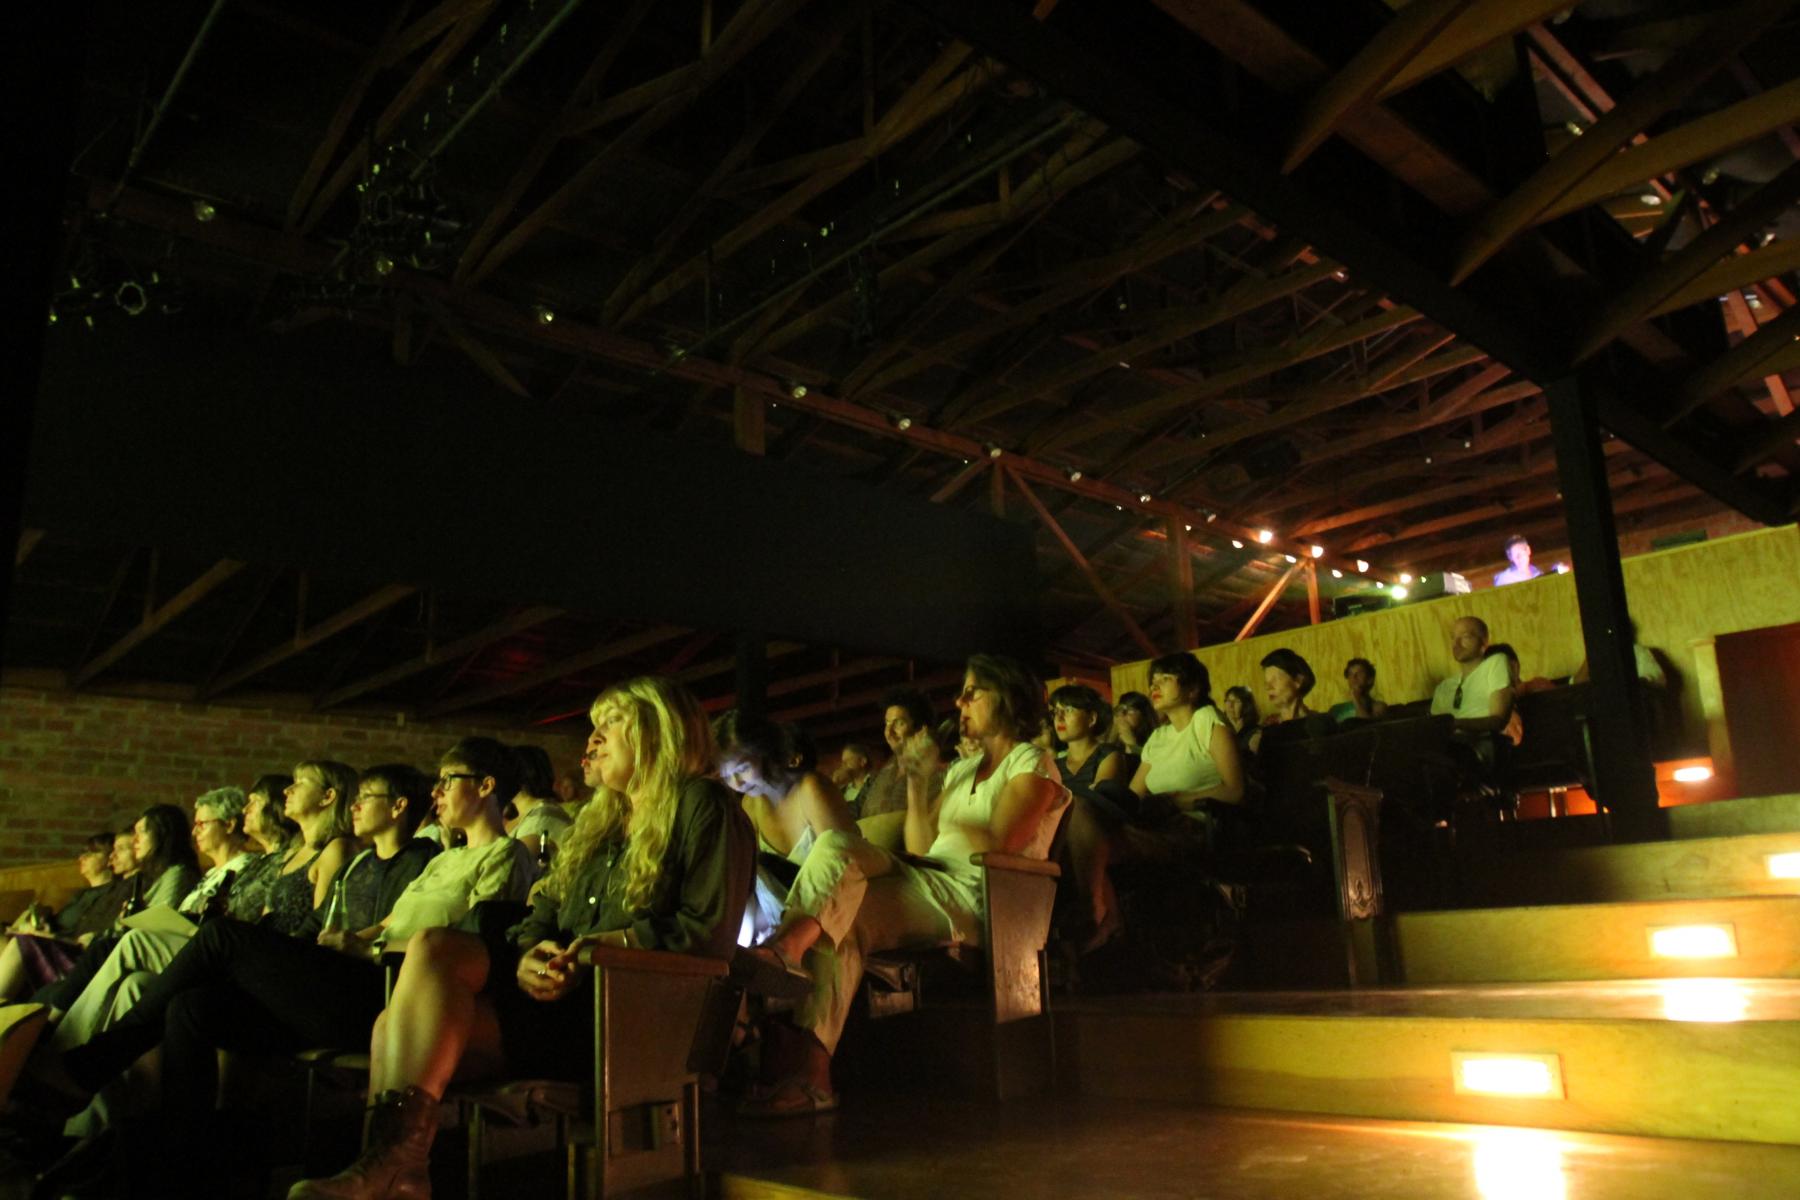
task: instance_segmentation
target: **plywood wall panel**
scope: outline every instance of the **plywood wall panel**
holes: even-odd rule
[[[1361,655],[1378,665],[1377,696],[1392,703],[1425,698],[1453,669],[1447,632],[1454,619],[1470,614],[1485,619],[1495,640],[1510,642],[1519,653],[1525,676],[1568,677],[1584,657],[1573,575],[1547,575],[1531,582],[1415,604],[1195,650],[1195,656],[1209,669],[1216,697],[1233,684],[1247,685],[1261,697],[1261,658],[1276,647],[1289,646],[1308,660],[1320,678],[1309,704],[1321,710],[1348,698],[1340,672],[1348,657]],[[1790,525],[1630,558],[1622,564],[1630,605],[1643,644],[1660,652],[1679,675],[1687,741],[1705,745],[1692,642],[1708,636],[1800,621],[1800,530]],[[1123,664],[1113,670],[1113,694],[1147,688],[1148,661]]]

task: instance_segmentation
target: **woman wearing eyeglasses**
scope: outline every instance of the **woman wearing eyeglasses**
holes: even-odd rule
[[[468,844],[437,854],[399,894],[385,918],[363,930],[324,939],[330,946],[287,937],[262,926],[230,921],[210,921],[143,992],[135,1008],[111,1028],[45,1066],[41,1079],[73,1100],[94,1092],[158,1044],[162,1045],[162,1117],[172,1138],[204,1127],[216,1101],[218,1049],[267,1054],[323,1046],[355,1046],[365,1041],[383,1005],[383,974],[375,958],[384,945],[402,946],[417,932],[455,923],[483,900],[524,902],[536,875],[533,856],[504,832],[502,810],[514,787],[515,759],[507,746],[488,738],[467,738],[444,755],[435,787],[441,820],[466,834]]]
[[[980,752],[959,758],[948,768],[940,791],[929,790],[941,756],[928,730],[914,733],[900,755],[908,789],[904,836],[906,851],[930,861],[895,856],[852,834],[834,831],[820,835],[792,887],[781,926],[756,952],[772,966],[812,976],[812,992],[800,1005],[789,1034],[771,1022],[764,1033],[786,1041],[773,1047],[780,1074],[748,1101],[742,1111],[759,1116],[801,1115],[836,1108],[829,1067],[869,952],[953,940],[980,944],[984,912],[981,869],[970,858],[986,851],[1045,858],[1069,792],[1060,784],[1053,756],[1030,743],[1045,715],[1042,683],[1016,662],[1000,656],[976,655],[969,658],[957,705],[961,735],[978,743]]]

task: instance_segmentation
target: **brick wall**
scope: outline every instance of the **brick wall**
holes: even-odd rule
[[[393,718],[317,714],[60,693],[6,685],[0,688],[0,867],[73,855],[84,837],[103,828],[122,828],[150,802],[189,804],[202,791],[228,784],[247,787],[262,773],[288,771],[301,758],[330,758],[361,767],[389,761],[409,762],[432,772],[442,752],[464,735],[481,734],[512,743],[530,741],[544,746],[559,769],[577,762],[585,735],[447,725],[397,724]]]

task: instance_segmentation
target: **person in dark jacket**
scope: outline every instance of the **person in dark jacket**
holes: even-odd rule
[[[303,1180],[290,1191],[290,1200],[368,1198],[429,1193],[429,1155],[440,1099],[453,1078],[482,1078],[508,1073],[580,1079],[592,1071],[593,975],[580,962],[583,949],[594,944],[729,958],[751,886],[755,841],[749,822],[729,791],[711,777],[715,754],[704,711],[690,692],[668,678],[644,677],[613,687],[596,699],[583,771],[596,793],[568,833],[526,919],[504,932],[423,931],[412,938],[388,1007],[376,1023],[370,1051],[372,1108],[367,1149],[348,1169],[328,1179]]]

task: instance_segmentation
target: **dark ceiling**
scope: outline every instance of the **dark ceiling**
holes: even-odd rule
[[[1071,672],[1232,635],[1262,606],[1268,628],[1309,619],[1308,577],[1324,596],[1432,570],[1490,571],[1515,530],[1552,557],[1565,543],[1545,388],[1568,378],[1602,393],[1612,496],[1622,532],[1671,532],[1794,515],[1800,318],[1792,309],[1800,238],[1800,46],[1793,2],[1378,0],[832,0],[486,0],[319,6],[226,1],[92,5],[53,319],[90,325],[95,355],[119,322],[177,322],[201,307],[266,331],[331,328],[347,348],[378,344],[394,369],[451,361],[487,382],[496,405],[527,396],[1037,527],[1049,660]],[[275,691],[317,703],[555,718],[623,669],[682,669],[717,704],[729,700],[729,637],[534,606],[527,580],[509,607],[384,579],[334,579],[251,563],[215,580],[211,561],[46,529],[22,540],[6,662],[84,686],[157,685],[188,697]],[[881,686],[910,675],[947,686],[954,667],[783,642],[769,669],[787,711],[828,731],[862,726]],[[160,623],[149,619],[198,582],[201,594]]]

